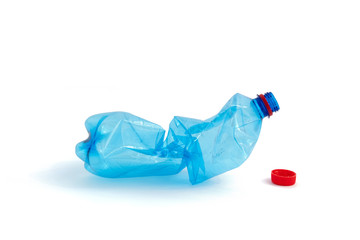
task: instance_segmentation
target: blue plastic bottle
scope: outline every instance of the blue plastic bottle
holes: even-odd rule
[[[85,125],[89,133],[88,139],[76,145],[76,155],[85,162],[85,168],[92,173],[104,177],[134,177],[168,175],[176,174],[187,167],[191,184],[196,184],[240,166],[250,155],[259,137],[263,118],[279,110],[279,106],[273,94],[269,92],[254,99],[249,98],[236,93],[225,105],[217,115],[204,121],[185,117],[175,117],[171,122],[167,136],[164,142],[165,131],[162,127],[146,120],[125,112],[115,112],[98,114],[90,117],[86,120]]]

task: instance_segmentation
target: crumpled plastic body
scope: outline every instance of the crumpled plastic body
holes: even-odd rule
[[[262,123],[262,119],[252,99],[236,93],[226,104],[217,115],[204,121],[185,117],[176,117],[171,121],[168,133],[165,140],[165,130],[159,125],[125,112],[115,112],[98,114],[88,118],[85,124],[89,134],[88,139],[76,145],[76,155],[85,162],[85,168],[90,172],[99,176],[116,178],[121,177],[135,177],[169,175],[178,173],[186,167],[191,184],[196,184],[240,166],[249,156],[258,140]]]

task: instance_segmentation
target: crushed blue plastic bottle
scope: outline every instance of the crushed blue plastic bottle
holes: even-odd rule
[[[190,118],[176,116],[171,122],[167,136],[165,140],[165,130],[159,125],[125,112],[112,112],[93,115],[86,120],[85,125],[89,135],[88,139],[76,145],[76,155],[85,162],[85,168],[90,172],[99,176],[115,178],[122,177],[136,177],[170,175],[180,173],[186,166],[191,184],[196,184],[240,166],[250,155],[259,137],[263,118],[279,110],[279,106],[273,94],[270,92],[265,94],[263,100],[259,95],[255,100],[236,93],[225,105],[218,114],[204,121]]]

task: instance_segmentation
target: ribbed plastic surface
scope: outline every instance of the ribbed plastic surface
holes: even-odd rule
[[[271,116],[273,112],[277,112],[280,108],[278,103],[275,97],[272,93],[273,92],[268,92],[263,95],[260,94],[258,97],[253,100],[259,111],[260,116],[263,118],[268,116],[269,117]],[[266,108],[270,107],[270,110]],[[265,103],[264,101],[263,99],[265,99]]]

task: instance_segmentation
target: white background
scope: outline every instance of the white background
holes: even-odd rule
[[[360,31],[360,1],[325,1],[313,0],[291,1],[201,1],[197,0],[97,1],[8,1],[0,1],[0,104],[1,108],[0,239],[317,239],[359,239],[360,208],[359,185],[360,158],[359,153],[359,129]],[[127,179],[106,179],[97,177],[87,172],[75,154],[75,144],[88,136],[83,123],[92,114],[111,111],[127,111],[161,125],[166,129],[174,115],[205,119],[217,113],[230,97],[237,92],[250,97],[272,90],[282,109],[269,119],[264,119],[260,138],[250,158],[239,168],[192,187],[185,171],[176,176]],[[296,185],[289,187],[273,186],[269,180],[271,169],[286,168],[296,171],[298,177]]]

